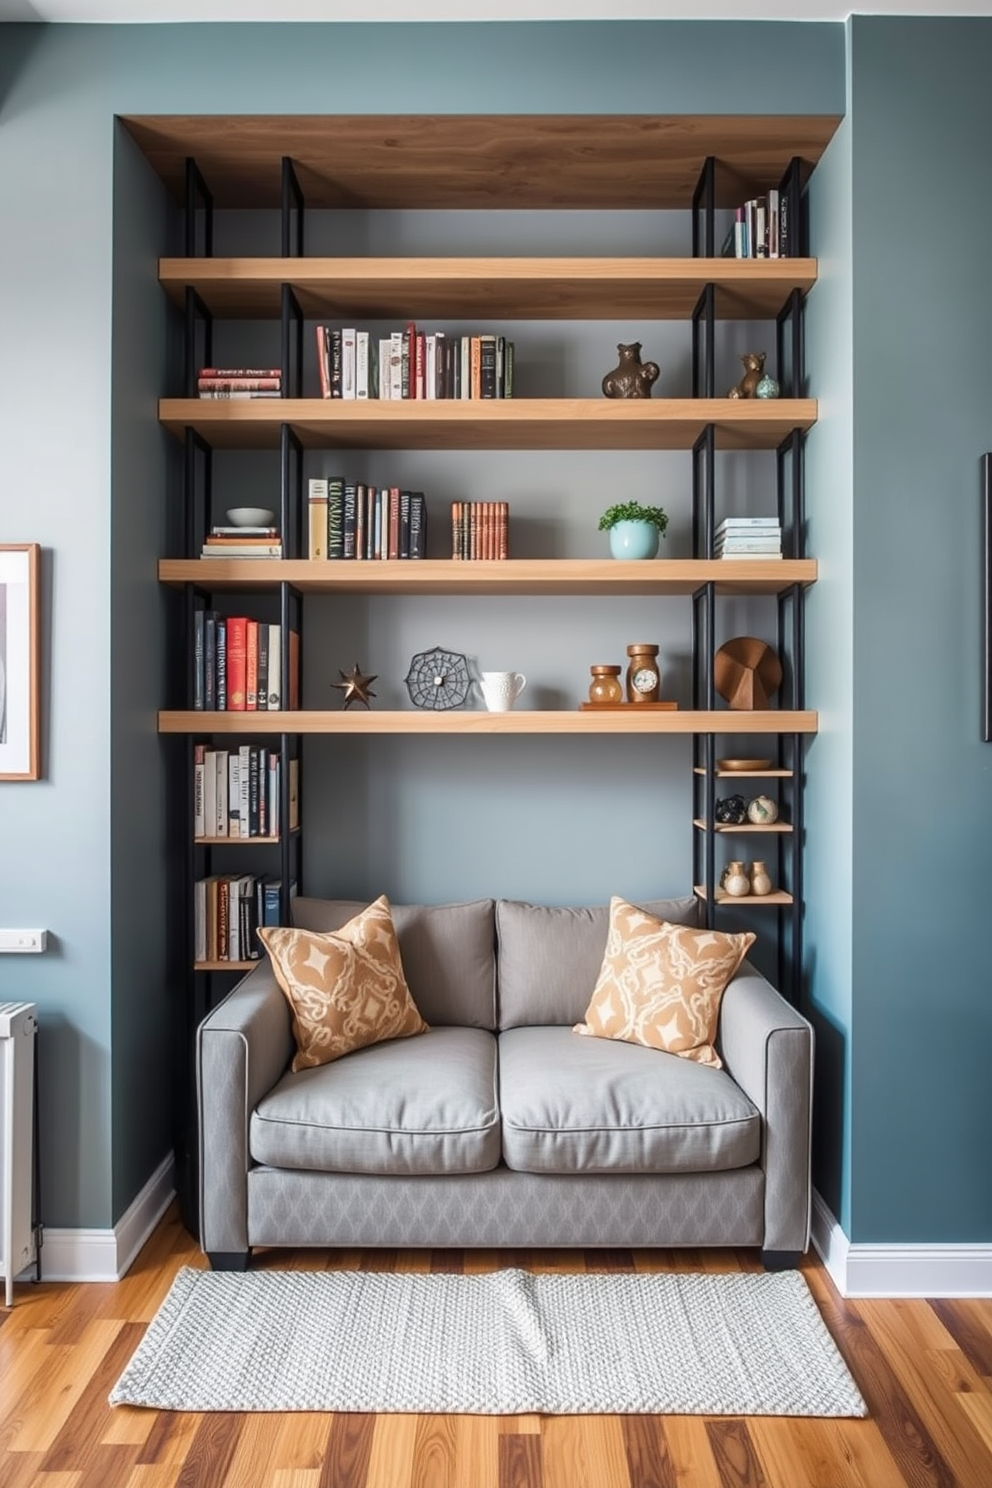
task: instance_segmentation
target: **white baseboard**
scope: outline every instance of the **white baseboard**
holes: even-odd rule
[[[813,1205],[812,1242],[839,1292],[845,1297],[992,1297],[992,1244],[852,1244],[819,1194],[814,1191]]]
[[[126,1273],[139,1251],[158,1223],[174,1195],[174,1158],[170,1153],[152,1175],[112,1230],[44,1228],[41,1256],[42,1281],[111,1282],[120,1280]],[[31,1280],[36,1272],[33,1264],[22,1273],[23,1280]]]

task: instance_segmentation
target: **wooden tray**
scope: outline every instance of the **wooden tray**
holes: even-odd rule
[[[631,703],[625,702],[615,703],[586,701],[579,704],[580,711],[622,711],[631,710],[640,712],[647,711],[669,711],[678,710],[678,702],[665,701],[642,703]]]
[[[758,771],[771,767],[771,760],[766,758],[758,759],[739,759],[717,759],[717,769],[726,772],[735,772]]]

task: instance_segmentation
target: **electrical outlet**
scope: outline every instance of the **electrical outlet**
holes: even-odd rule
[[[29,930],[0,930],[0,953],[39,953],[44,952],[47,946],[47,929],[31,929]]]

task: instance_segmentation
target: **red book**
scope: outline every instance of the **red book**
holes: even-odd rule
[[[248,620],[246,624],[246,671],[245,704],[246,710],[257,710],[258,656],[258,621]]]
[[[227,622],[227,709],[242,711],[246,709],[246,657],[247,653],[246,634],[248,621],[246,617],[230,617]]]
[[[416,349],[415,374],[415,396],[422,400],[426,396],[425,381],[425,371],[426,355],[425,336],[424,332],[418,332],[415,339]]]

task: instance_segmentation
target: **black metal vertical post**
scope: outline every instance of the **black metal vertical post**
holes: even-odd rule
[[[692,380],[693,396],[712,398],[715,394],[715,286],[711,281],[704,288],[693,311],[692,320]]]
[[[304,198],[291,157],[283,156],[281,162],[281,250],[283,258],[302,257],[304,253]]]
[[[715,157],[709,156],[704,162],[692,199],[692,257],[713,257],[715,253]]]

